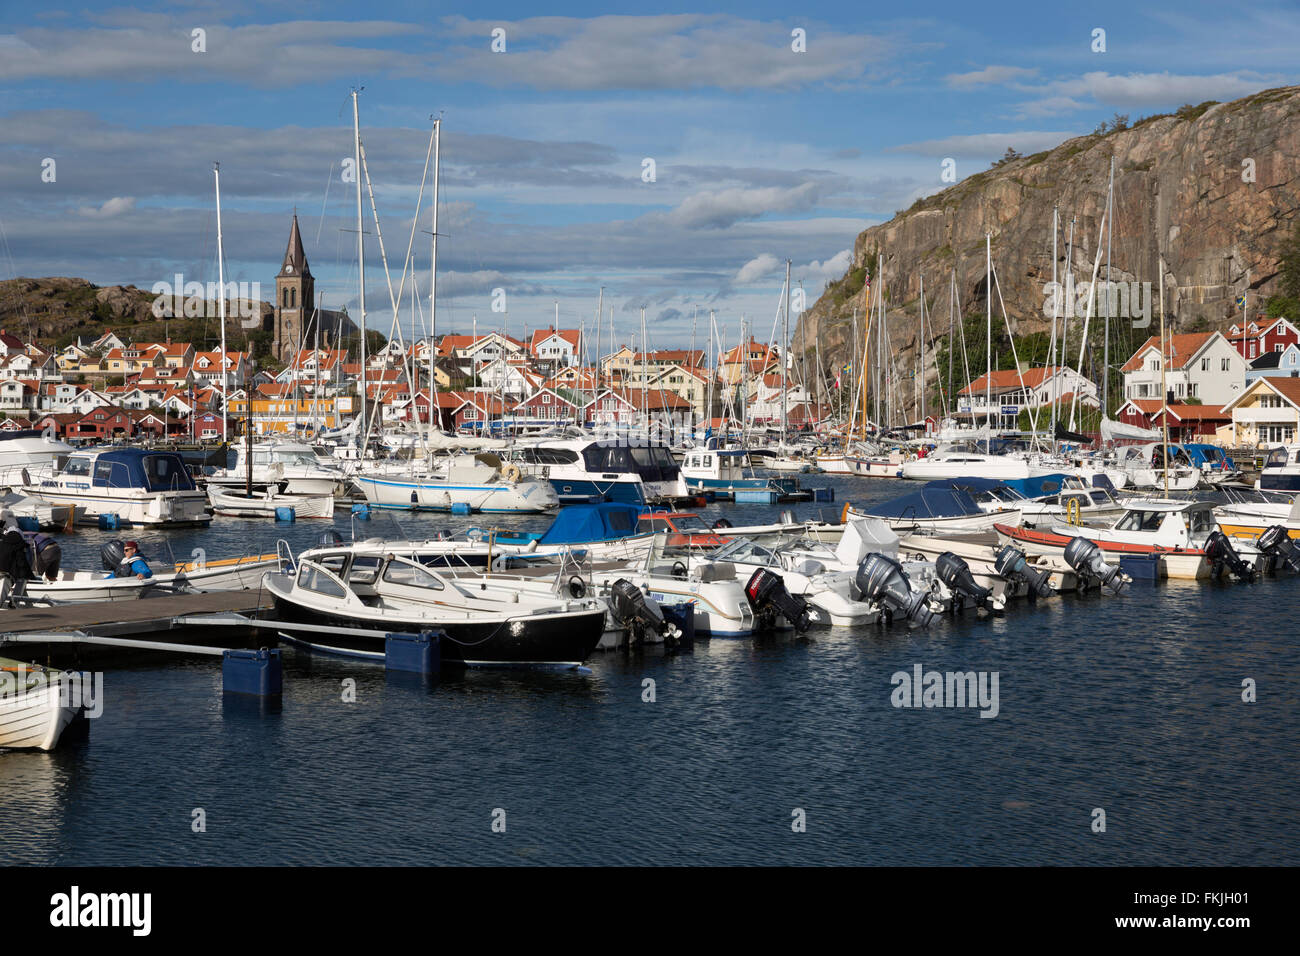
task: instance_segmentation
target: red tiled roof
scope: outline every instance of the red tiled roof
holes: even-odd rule
[[[1181,369],[1217,333],[1213,332],[1185,333],[1168,336],[1166,340],[1166,365],[1168,369]],[[1134,353],[1121,369],[1121,372],[1132,372],[1141,369],[1144,353],[1151,349],[1159,350],[1160,341],[1158,336],[1151,336]]]

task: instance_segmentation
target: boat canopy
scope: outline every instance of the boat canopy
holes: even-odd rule
[[[1039,498],[1056,494],[1064,488],[1070,476],[1063,473],[1054,473],[1019,479],[1010,479],[1005,481],[1006,485],[1027,498]]]
[[[955,517],[966,515],[981,515],[981,510],[969,492],[958,488],[928,487],[929,482],[921,491],[906,495],[870,507],[869,516],[895,519]]]
[[[556,515],[551,526],[538,540],[539,545],[578,544],[620,539],[638,533],[638,521],[641,511],[640,506],[611,502],[597,504],[571,505],[562,508]]]
[[[93,486],[116,488],[143,488],[149,491],[194,491],[196,487],[181,457],[177,453],[137,449],[123,449],[100,452],[95,456],[92,468]]]

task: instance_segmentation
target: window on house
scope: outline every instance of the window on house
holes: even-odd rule
[[[1204,357],[1201,362],[1201,371],[1209,371],[1210,361],[1208,357]]]
[[[1221,360],[1221,371],[1225,371],[1225,372],[1230,370],[1230,359],[1227,357],[1223,357]]]

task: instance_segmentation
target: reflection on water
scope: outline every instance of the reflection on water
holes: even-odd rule
[[[1297,696],[1280,691],[1296,681],[1295,608],[1300,581],[1279,578],[1248,587],[1171,583],[1107,599],[1091,593],[1013,604],[1002,617],[943,619],[931,629],[823,630],[751,641],[701,641],[692,654],[654,649],[596,656],[588,673],[492,670],[449,673],[430,683],[376,667],[285,650],[285,694],[278,713],[223,695],[216,661],[160,660],[112,666],[105,679],[105,715],[91,724],[89,740],[51,754],[0,753],[0,864],[298,864],[571,863],[1218,864],[1300,861],[1296,841]],[[1000,713],[990,721],[971,709],[894,709],[890,675],[918,664],[939,671],[992,670],[1000,674]],[[156,557],[168,540],[178,556],[201,544],[212,558],[272,547],[280,536],[299,549],[315,542],[329,522],[271,523],[218,519],[208,531],[133,533]],[[543,528],[545,518],[399,516],[407,534],[485,524]],[[95,561],[107,534],[83,531],[67,541],[65,565]],[[812,477],[810,483],[863,490],[854,501],[900,493],[900,483]],[[705,514],[750,522],[772,520],[780,509],[718,507]],[[1240,702],[1244,677],[1261,687],[1259,704]],[[1090,832],[1094,807],[1107,809],[1108,833]],[[393,531],[376,521],[357,524],[360,537]],[[806,833],[789,826],[796,808],[806,813]],[[496,809],[506,811],[506,833],[490,828]],[[801,518],[824,509],[794,505]],[[193,829],[200,808],[207,829]]]

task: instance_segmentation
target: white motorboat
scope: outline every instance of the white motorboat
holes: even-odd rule
[[[1256,482],[1256,489],[1266,491],[1280,491],[1295,492],[1300,491],[1300,443],[1273,448],[1266,457],[1259,477]]]
[[[57,530],[66,527],[70,522],[75,523],[81,519],[84,513],[84,508],[73,504],[56,504],[34,495],[25,495],[15,492],[11,492],[0,498],[0,511],[9,510],[17,519],[25,518],[36,523],[40,530]]]
[[[82,709],[77,676],[61,671],[0,657],[0,748],[53,750],[64,731]]]
[[[28,601],[49,601],[59,603],[85,603],[149,598],[184,591],[224,591],[245,590],[259,587],[265,573],[282,568],[285,562],[279,555],[268,553],[211,561],[200,555],[194,561],[169,564],[144,559],[154,572],[152,577],[140,578],[134,575],[117,577],[113,574],[120,562],[120,542],[108,542],[101,550],[103,570],[61,569],[53,582],[44,578],[22,582],[16,593],[25,596]]]
[[[1010,506],[994,509],[981,508],[968,492],[958,487],[927,487],[916,492],[859,510],[851,504],[846,505],[843,514],[844,523],[859,518],[879,518],[892,529],[900,532],[923,531],[933,533],[974,532],[992,530],[995,524],[1019,525],[1021,520],[1020,509]]]
[[[549,481],[562,504],[590,502],[594,500],[642,504],[647,500],[644,471],[652,483],[660,481],[675,481],[677,465],[673,462],[651,461],[644,465],[628,446],[607,444],[591,437],[528,440],[503,453],[503,457],[518,465],[525,475]],[[639,458],[651,458],[649,450],[639,449]],[[670,467],[672,474],[661,478],[660,470]]]
[[[298,442],[277,441],[255,443],[249,448],[247,444],[234,445],[231,449],[233,456],[228,468],[217,471],[207,478],[207,484],[221,489],[242,491],[250,480],[255,490],[274,489],[277,493],[312,496],[338,495],[345,491],[346,479],[342,469],[322,461],[312,446]]]
[[[30,429],[8,432],[0,431],[0,489],[19,487],[30,482],[23,472],[48,471],[56,470],[76,448],[45,433]]]
[[[1159,556],[1162,576],[1183,579],[1199,579],[1211,577],[1215,570],[1225,566],[1242,576],[1234,562],[1242,558],[1248,563],[1259,558],[1259,551],[1248,542],[1238,539],[1235,547],[1219,529],[1212,502],[1184,501],[1151,498],[1127,500],[1125,513],[1109,527],[1058,524],[1049,529],[1017,528],[999,524],[996,528],[1000,539],[1016,544],[1028,553],[1061,556],[1073,537],[1084,537],[1096,544],[1107,559],[1114,560],[1127,556]]]
[[[207,491],[214,513],[221,516],[249,518],[275,518],[282,508],[293,508],[295,518],[306,519],[324,519],[333,517],[335,503],[333,495],[302,495],[280,494],[267,490],[250,495],[210,484]]]
[[[171,452],[132,448],[92,448],[71,454],[60,468],[45,472],[32,472],[22,491],[56,504],[83,507],[85,516],[116,515],[121,521],[136,525],[202,525],[211,522],[206,494],[198,489],[179,455]]]

